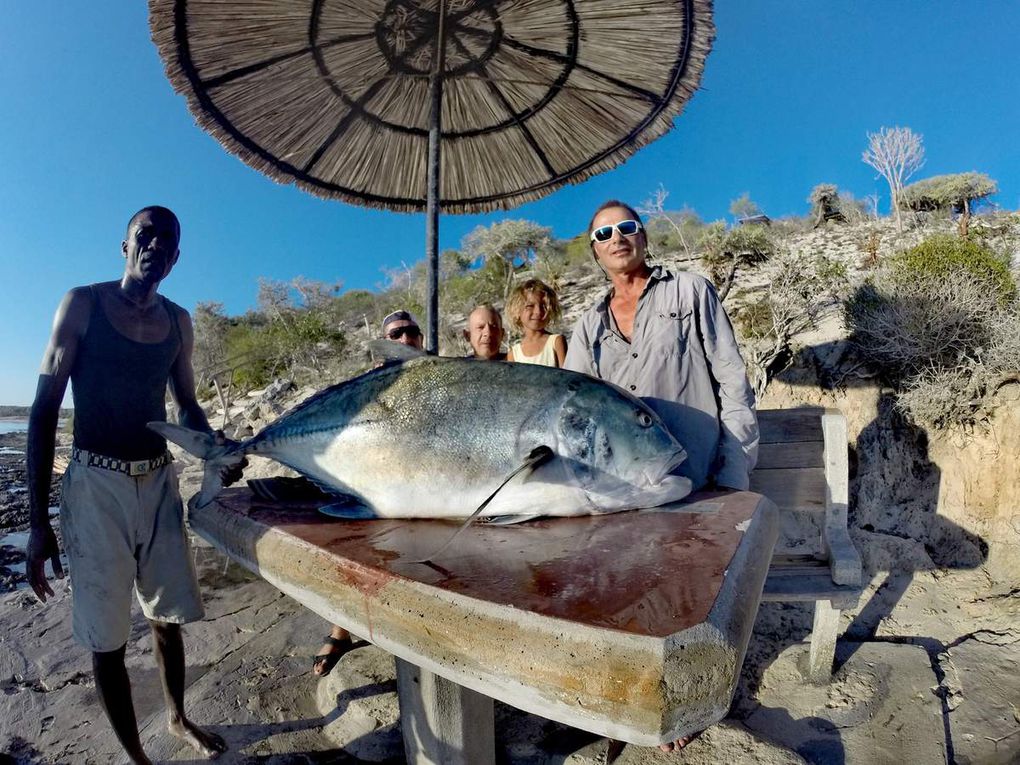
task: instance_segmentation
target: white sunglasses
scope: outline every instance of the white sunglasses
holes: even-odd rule
[[[609,241],[612,237],[614,229],[620,233],[624,237],[635,235],[643,230],[641,223],[634,220],[624,220],[614,224],[606,225],[593,230],[590,237],[591,241],[602,243]]]

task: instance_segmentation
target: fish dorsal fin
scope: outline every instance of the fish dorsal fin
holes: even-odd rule
[[[372,353],[374,358],[385,363],[403,362],[427,356],[426,352],[399,342],[377,339],[369,342],[368,347]]]
[[[499,485],[464,522],[458,530],[441,546],[431,554],[423,558],[408,562],[427,564],[437,557],[450,546],[453,542],[474,520],[488,505],[497,494],[513,479],[522,472],[535,469],[556,455],[549,446],[541,445],[531,451],[522,464],[509,474]]]

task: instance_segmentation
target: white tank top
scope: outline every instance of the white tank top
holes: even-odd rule
[[[561,336],[556,334],[551,334],[548,337],[544,347],[539,353],[533,356],[528,356],[524,354],[521,342],[515,343],[511,349],[513,356],[513,361],[521,363],[532,364],[556,367],[557,363],[554,348],[556,338]]]

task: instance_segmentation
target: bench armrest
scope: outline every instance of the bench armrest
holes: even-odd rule
[[[822,416],[822,424],[824,444],[825,494],[825,518],[823,536],[823,543],[831,561],[831,573],[834,584],[859,586],[862,576],[862,566],[860,557],[848,533],[848,447],[846,417],[838,410],[828,408]]]

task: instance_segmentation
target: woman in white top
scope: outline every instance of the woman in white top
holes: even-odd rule
[[[567,347],[565,339],[562,335],[549,333],[545,327],[560,317],[561,311],[558,299],[553,289],[538,279],[529,279],[515,288],[507,303],[506,312],[513,327],[522,334],[521,340],[512,345],[507,357],[508,361],[558,367],[562,366],[566,355]]]

